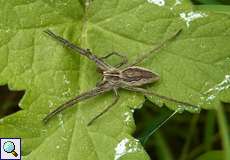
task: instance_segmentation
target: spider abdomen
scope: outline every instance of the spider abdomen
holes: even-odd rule
[[[159,76],[151,71],[144,68],[133,66],[134,67],[129,67],[124,69],[120,71],[116,70],[112,70],[106,71],[103,72],[104,80],[105,81],[111,82],[113,84],[122,84],[130,86],[143,86],[141,85],[152,83],[159,80]]]
[[[124,84],[125,83],[126,85],[135,86],[143,86],[141,85],[152,83],[159,80],[159,76],[151,71],[141,67],[132,66],[134,67],[128,67],[121,71],[120,76]]]

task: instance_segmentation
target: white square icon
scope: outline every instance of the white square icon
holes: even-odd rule
[[[0,148],[1,152],[0,156],[0,160],[21,160],[21,139],[19,138],[0,138],[0,146],[1,146]]]

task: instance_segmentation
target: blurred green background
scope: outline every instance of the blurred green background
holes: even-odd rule
[[[230,104],[223,104],[223,108],[217,111],[213,110],[208,111],[203,109],[200,114],[192,114],[188,113],[178,114],[168,121],[161,128],[151,135],[150,133],[168,116],[173,113],[173,112],[164,107],[160,109],[156,106],[147,100],[142,109],[135,111],[134,116],[137,127],[136,132],[134,136],[139,139],[147,138],[147,142],[143,144],[148,153],[152,159],[167,160],[171,160],[175,159],[180,160],[192,160],[196,159],[203,160],[224,160],[225,155],[224,154],[225,147],[223,147],[225,140],[229,141],[229,125],[230,117],[228,116],[230,112]]]
[[[18,111],[21,109],[18,106],[18,104],[24,93],[23,91],[10,91],[6,85],[4,86],[0,86],[0,118],[1,118],[8,115]]]

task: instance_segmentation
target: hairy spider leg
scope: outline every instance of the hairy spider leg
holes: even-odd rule
[[[152,95],[158,97],[162,99],[164,99],[168,101],[175,102],[173,103],[181,104],[183,106],[188,106],[192,107],[196,109],[197,109],[201,108],[197,106],[189,103],[177,100],[170,97],[164,96],[154,92],[150,91],[147,90],[142,88],[137,87],[123,86],[125,87],[121,87],[124,89],[136,92],[143,93],[145,95]]]
[[[89,126],[90,125],[96,120],[108,111],[118,102],[119,98],[120,98],[116,88],[113,88],[114,93],[115,97],[112,103],[105,108],[105,109],[93,118],[87,125]]]
[[[66,47],[71,49],[79,53],[84,56],[85,56],[89,59],[95,62],[98,68],[103,69],[101,70],[106,70],[112,67],[110,65],[106,63],[95,55],[91,53],[92,52],[88,49],[84,49],[79,47],[66,39],[65,39],[62,37],[57,35],[50,30],[48,29],[43,32],[45,33],[62,44],[63,46],[67,46]]]
[[[177,31],[172,35],[171,36],[160,43],[152,48],[151,50],[146,53],[144,53],[137,57],[134,61],[135,62],[131,64],[127,67],[131,66],[134,66],[140,63],[149,56],[150,56],[152,52],[156,52],[155,53],[165,46],[166,43],[170,41],[176,37],[181,33],[182,29],[180,29]]]
[[[103,88],[101,87],[97,87],[93,89],[83,93],[70,100],[65,103],[61,105],[53,111],[46,116],[43,120],[44,123],[46,124],[49,120],[62,111],[68,108],[81,101],[98,95],[109,91],[113,89],[110,87]]]
[[[122,61],[114,66],[114,67],[118,68],[124,65],[125,64],[127,64],[128,60],[126,56],[124,56],[117,52],[112,52],[107,55],[99,58],[102,59],[106,59],[113,55],[115,55],[121,58],[122,60]]]

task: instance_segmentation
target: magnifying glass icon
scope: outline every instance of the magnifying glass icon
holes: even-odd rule
[[[8,141],[4,143],[3,148],[5,152],[13,154],[16,158],[18,155],[15,150],[15,146],[13,142],[9,141]]]

